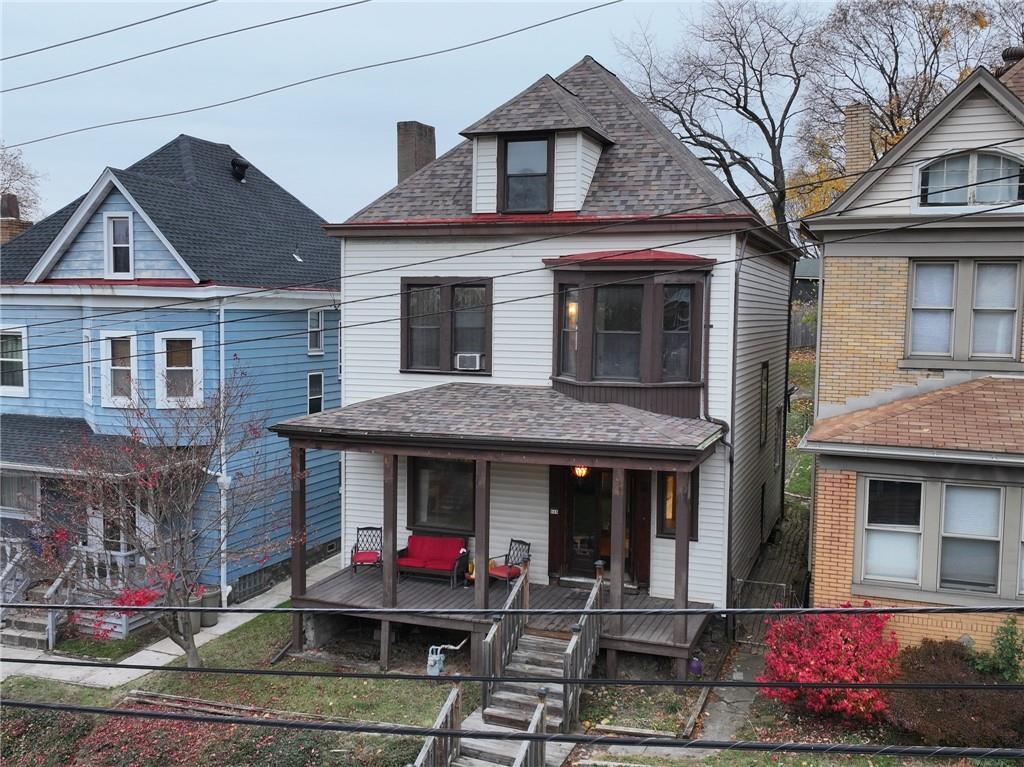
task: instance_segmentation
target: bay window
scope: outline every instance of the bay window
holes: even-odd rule
[[[594,379],[639,380],[641,348],[643,293],[643,287],[638,285],[597,287],[595,291],[595,324]]]
[[[418,530],[472,534],[474,525],[475,464],[471,461],[409,458],[409,529]]]
[[[560,290],[560,337],[558,342],[560,346],[559,362],[557,369],[560,374],[571,377],[576,377],[578,368],[577,361],[579,338],[578,324],[580,303],[580,292],[578,286],[572,285],[564,285]]]
[[[663,381],[687,380],[690,372],[691,321],[692,285],[665,285],[663,289],[664,293],[662,320],[662,350],[661,377]]]

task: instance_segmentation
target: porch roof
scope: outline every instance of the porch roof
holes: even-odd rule
[[[84,445],[97,446],[110,446],[111,457],[118,455],[116,448],[126,440],[123,436],[100,434],[94,431],[85,419],[75,418],[40,416],[7,413],[0,415],[0,464],[5,468],[48,474],[71,472],[73,458],[77,449]],[[121,467],[111,467],[114,473],[131,471],[128,465]]]
[[[708,421],[663,415],[615,403],[581,402],[544,386],[485,384],[459,382],[399,393],[279,423],[270,428],[281,436],[312,441],[329,448],[332,442],[346,445],[413,445],[512,452],[657,458],[661,460],[690,460],[707,450],[724,434],[722,426]]]

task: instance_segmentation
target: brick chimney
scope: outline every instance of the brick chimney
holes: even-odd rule
[[[435,134],[435,127],[415,121],[403,121],[397,123],[397,157],[398,179],[399,183],[435,159],[436,155]]]
[[[845,149],[845,173],[850,174],[859,174],[867,170],[874,162],[871,140],[871,112],[867,105],[857,103],[847,106],[844,110],[844,118],[843,133]],[[850,179],[851,183],[857,179]]]
[[[0,246],[25,231],[32,226],[32,222],[21,219],[19,201],[16,194],[11,193],[3,193],[0,197]]]

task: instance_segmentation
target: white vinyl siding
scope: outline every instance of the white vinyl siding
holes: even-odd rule
[[[553,193],[553,211],[570,211],[579,210],[581,203],[578,192],[579,150],[578,132],[564,132],[555,134]]]
[[[497,160],[498,142],[496,137],[490,136],[473,138],[472,213],[497,213]]]
[[[93,398],[93,375],[92,352],[92,345],[91,336],[89,331],[83,331],[82,345],[83,357],[82,371],[83,377],[83,400],[86,405],[91,405]]]
[[[907,215],[916,212],[936,216],[936,208],[929,206],[919,206],[916,196],[921,168],[931,159],[948,152],[969,150],[992,143],[1018,139],[999,146],[1001,152],[1017,157],[1024,157],[1024,127],[985,93],[978,91],[968,97],[947,115],[899,161],[898,166],[887,170],[850,205],[860,210],[850,210],[845,216]]]
[[[585,203],[588,191],[603,149],[601,143],[587,135],[581,133],[580,136],[578,186],[578,195],[579,209]]]
[[[164,409],[178,407],[200,407],[203,402],[203,333],[199,331],[170,331],[153,335],[156,353],[154,365],[157,407]]]

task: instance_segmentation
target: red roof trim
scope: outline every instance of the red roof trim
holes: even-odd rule
[[[711,259],[689,254],[660,250],[648,249],[647,250],[601,251],[572,254],[557,257],[542,259],[546,265],[569,265],[581,262],[591,262],[596,265],[611,263],[619,264],[624,263],[686,263],[706,265],[712,265],[716,263],[715,259]]]

